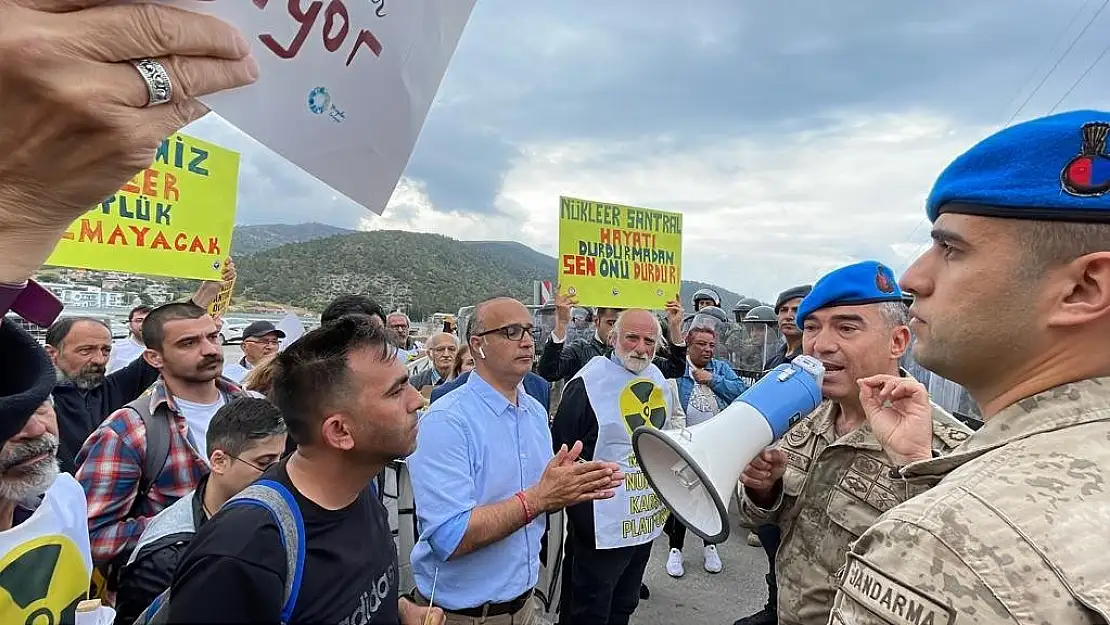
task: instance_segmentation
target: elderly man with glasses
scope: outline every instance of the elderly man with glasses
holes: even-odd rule
[[[237,362],[226,363],[222,375],[238,384],[242,383],[249,371],[260,365],[276,354],[280,347],[280,341],[286,337],[285,332],[279,329],[270,321],[261,320],[250,323],[244,330],[241,348],[245,356]]]
[[[415,588],[412,601],[427,606],[435,587],[434,600],[446,612],[448,625],[468,624],[479,618],[488,625],[530,625],[536,618],[531,592],[539,580],[541,539],[546,525],[546,513],[578,502],[609,498],[624,478],[613,462],[577,462],[581,444],[566,445],[553,455],[547,411],[523,389],[522,381],[531,368],[534,354],[531,313],[519,302],[509,298],[496,298],[477,305],[466,334],[477,366],[465,383],[433,404],[420,422],[417,450],[408,460],[421,536],[411,554]]]
[[[440,332],[432,335],[425,344],[431,366],[412,377],[409,382],[418,390],[438,386],[453,379],[453,373],[458,346],[456,337],[448,333]]]

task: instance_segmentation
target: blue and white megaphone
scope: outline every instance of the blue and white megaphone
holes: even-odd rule
[[[791,426],[821,403],[824,367],[817,359],[803,355],[770,371],[746,391],[733,403],[711,419],[687,429],[659,430],[650,426],[641,426],[633,433],[632,444],[640,466],[656,494],[689,529],[713,544],[726,539],[731,531],[726,510],[743,468],[764,449],[783,436]]]

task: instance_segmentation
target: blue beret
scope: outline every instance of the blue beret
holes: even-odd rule
[[[1021,218],[1051,221],[1110,222],[1110,154],[1107,150],[1107,139],[1110,134],[1110,113],[1088,110],[1068,112],[1036,119],[1009,127],[983,140],[950,164],[938,178],[927,201],[927,216],[933,222],[942,213],[947,212],[995,217]]]
[[[796,323],[800,326],[808,315],[817,310],[828,307],[857,305],[902,300],[902,293],[890,268],[876,261],[864,261],[835,270],[822,277],[815,285],[799,306],[796,317]]]

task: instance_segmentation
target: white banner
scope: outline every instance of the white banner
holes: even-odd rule
[[[260,67],[260,80],[250,87],[201,98],[211,109],[249,135],[341,193],[379,215],[383,211],[411,155],[412,150],[476,0],[160,0],[165,3],[218,16],[239,28],[247,37]]]

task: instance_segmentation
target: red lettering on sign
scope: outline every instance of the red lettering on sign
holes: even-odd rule
[[[98,243],[103,243],[103,223],[98,220],[93,228],[90,219],[82,219],[81,227],[78,242],[91,241]]]
[[[169,172],[164,172],[164,180],[163,185],[164,199],[174,202],[178,201],[180,193],[176,186],[177,180],[175,175]]]
[[[174,240],[174,248],[178,251],[186,251],[188,248],[188,234],[181,232],[183,233],[178,233]]]
[[[360,47],[364,45],[369,48],[376,57],[380,57],[382,50],[382,45],[378,39],[370,31],[363,29],[359,34],[349,56],[346,61],[346,66],[350,66],[354,58]]]
[[[217,237],[209,237],[209,243],[208,254],[220,256],[221,254],[219,245],[219,241]]]
[[[306,41],[320,14],[323,4],[323,0],[313,0],[306,9],[302,9],[302,0],[288,0],[287,12],[299,25],[298,31],[288,46],[283,46],[270,34],[259,34],[259,40],[279,58],[288,60],[296,57]],[[325,49],[330,52],[337,52],[346,41],[351,29],[349,12],[343,0],[331,0],[327,7],[322,32],[322,38]],[[381,57],[382,45],[370,30],[361,29],[352,46],[345,65],[350,66],[361,47],[368,47],[375,55]],[[255,6],[262,11],[268,7],[268,0],[253,0]],[[336,32],[337,21],[341,19],[342,23]]]
[[[338,50],[346,38],[350,30],[350,24],[349,15],[345,6],[342,2],[333,0],[329,5],[325,13],[325,20],[323,33],[324,45],[329,52],[334,52]],[[337,16],[342,18],[342,25],[337,35],[331,36]]]
[[[129,229],[135,234],[136,238],[136,245],[140,247],[144,246],[146,234],[150,231],[148,227],[139,228],[134,226],[129,226]]]
[[[121,244],[125,246],[127,245],[126,237],[121,227],[117,225],[112,232],[106,244],[113,245]]]
[[[121,187],[121,191],[129,193],[138,194],[140,193],[140,189],[138,185],[138,179],[141,174],[137,174]]]
[[[158,232],[156,236],[151,245],[151,249],[159,249],[159,248],[168,250],[171,249],[168,241],[165,236],[162,232]]]
[[[156,197],[158,190],[157,181],[159,172],[148,168],[143,173],[143,194],[152,197]]]

